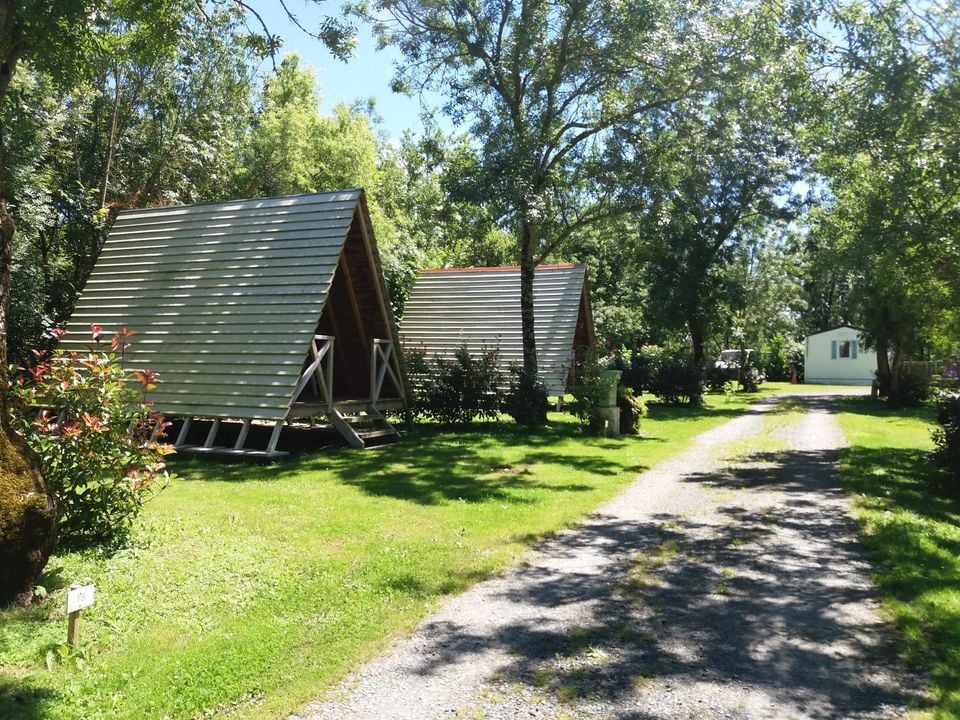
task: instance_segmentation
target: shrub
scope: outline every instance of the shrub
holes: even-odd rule
[[[727,385],[735,386],[735,382],[731,381],[729,370],[723,368],[719,368],[714,365],[709,365],[704,372],[704,380],[707,387],[714,392],[726,392]]]
[[[937,402],[937,420],[941,427],[933,430],[933,438],[936,448],[934,455],[937,462],[951,473],[954,481],[954,487],[960,490],[960,393],[942,393]]]
[[[152,411],[146,396],[158,378],[149,370],[131,372],[123,368],[121,358],[128,332],[116,335],[111,347],[120,352],[102,352],[95,348],[85,355],[61,350],[45,355],[13,384],[14,428],[40,458],[44,474],[59,502],[61,543],[72,548],[100,544],[116,545],[126,539],[132,522],[146,501],[170,480],[162,458],[172,450],[158,441],[166,425],[161,416]]]
[[[624,379],[624,383],[630,386],[637,395],[645,392],[649,392],[659,365],[667,354],[665,350],[659,346],[653,345],[643,345],[632,353],[630,360],[630,370],[629,377]]]
[[[402,354],[403,363],[406,373],[414,387],[415,391],[421,388],[429,376],[430,370],[430,364],[425,351],[421,348],[411,348],[403,347]]]
[[[663,352],[652,365],[652,372],[649,379],[647,390],[661,399],[664,403],[677,405],[684,404],[701,404],[705,390],[705,379],[703,370],[695,364],[687,354],[682,352],[672,353]]]
[[[570,389],[575,401],[571,404],[571,412],[584,423],[591,434],[600,434],[603,429],[602,421],[593,410],[604,401],[607,395],[607,388],[600,375],[606,368],[599,363],[594,352],[589,352],[581,363],[577,365],[576,371],[577,383]]]
[[[16,436],[8,437],[7,432],[0,428],[0,606],[16,599],[26,605],[31,598],[31,590],[47,561],[56,541],[56,505],[55,498],[41,474],[38,459]]]
[[[620,411],[620,433],[626,435],[638,435],[641,418],[647,416],[647,406],[643,399],[635,394],[629,386],[621,385],[618,389],[618,404]]]
[[[888,403],[893,407],[916,407],[920,405],[931,397],[930,379],[925,368],[921,363],[902,366],[899,371],[899,389],[897,394],[888,393]]]
[[[757,360],[754,354],[748,352],[745,362],[739,371],[739,381],[742,389],[746,392],[757,392],[765,377],[761,370],[757,366]]]
[[[761,349],[757,365],[767,379],[778,381],[789,381],[794,372],[801,374],[803,369],[803,344],[786,338],[782,333],[777,333],[768,342],[765,347]]]
[[[520,368],[514,367],[511,371],[511,382],[504,406],[505,411],[519,424],[530,429],[537,429],[542,427],[546,424],[548,407],[547,390],[541,378],[536,375],[531,376]]]
[[[464,345],[456,350],[452,359],[446,359],[438,356],[425,367],[426,378],[420,386],[417,412],[444,424],[467,424],[477,417],[485,419],[497,419],[502,401],[500,387],[502,379],[498,367],[498,351],[485,349],[475,358]]]

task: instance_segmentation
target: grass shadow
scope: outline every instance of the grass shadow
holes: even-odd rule
[[[217,462],[215,458],[194,458],[175,462],[174,470],[186,480],[212,480],[224,482],[243,482],[251,480],[280,480],[316,470],[332,474],[337,481],[351,485],[370,495],[391,497],[426,505],[455,501],[477,503],[493,500],[525,502],[517,490],[542,488],[570,492],[584,492],[594,489],[588,483],[545,481],[534,479],[531,466],[549,465],[607,476],[643,471],[643,466],[617,460],[614,452],[632,443],[647,442],[641,437],[601,438],[586,436],[576,423],[555,421],[534,434],[507,423],[477,425],[466,429],[454,429],[436,425],[421,426],[406,434],[400,442],[360,452],[344,448],[284,459],[269,466]]]
[[[944,717],[960,717],[960,501],[950,486],[948,473],[935,465],[926,450],[912,447],[880,447],[854,444],[840,452],[846,486],[854,494],[860,513],[862,543],[876,564],[875,580],[882,589],[906,638],[906,655],[913,663],[930,668],[933,692],[941,699],[938,711]],[[846,399],[837,403],[838,409],[850,414],[897,423],[905,420],[931,420],[932,408],[925,407],[893,411],[878,401]]]
[[[26,681],[22,681],[10,678],[0,677],[0,718],[12,720],[42,720],[48,717],[49,710],[56,696],[52,690]]]

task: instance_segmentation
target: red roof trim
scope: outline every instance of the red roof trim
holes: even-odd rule
[[[509,271],[519,271],[521,266],[491,266],[489,267],[440,268],[430,269],[420,269],[417,273],[442,273],[465,272],[486,272]],[[541,264],[536,267],[537,270],[544,269],[568,269],[586,267],[582,264],[572,263],[566,263],[564,264]]]

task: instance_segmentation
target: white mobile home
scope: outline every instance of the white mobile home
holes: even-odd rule
[[[862,385],[871,385],[877,366],[876,351],[864,349],[858,328],[850,326],[840,326],[807,336],[805,340],[805,356],[804,360],[805,382],[819,384]]]

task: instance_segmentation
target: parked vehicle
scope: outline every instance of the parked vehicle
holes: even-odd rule
[[[745,353],[746,357],[746,365],[750,364],[751,357],[754,352],[751,348],[743,351],[736,349],[726,349],[721,352],[715,364],[715,368],[725,370],[730,370],[734,371],[734,377],[736,377],[736,372],[741,368],[741,353]]]

